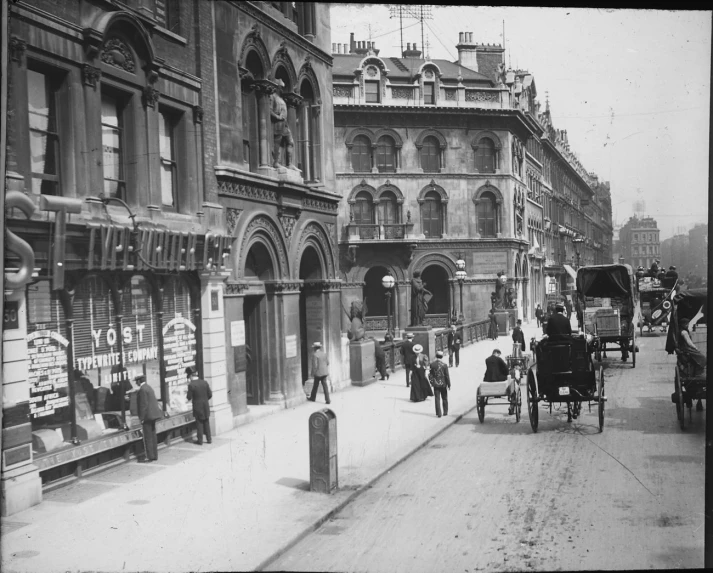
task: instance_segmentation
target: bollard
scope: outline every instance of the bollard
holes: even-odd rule
[[[338,487],[337,440],[336,416],[332,410],[326,408],[312,414],[309,419],[310,487],[310,491],[322,493],[330,493]]]

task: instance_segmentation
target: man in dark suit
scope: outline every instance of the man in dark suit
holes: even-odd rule
[[[555,313],[548,319],[545,331],[549,339],[560,339],[572,334],[571,324],[568,318],[564,317],[564,307],[563,303],[559,302],[555,305]]]
[[[389,375],[387,371],[386,359],[386,355],[383,349],[379,340],[374,339],[375,347],[375,356],[376,368],[381,376],[380,380],[389,380]]]
[[[146,463],[158,460],[156,426],[156,420],[163,418],[163,412],[159,406],[153,389],[147,384],[145,375],[142,374],[136,377],[135,382],[139,388],[137,395],[137,405],[139,418],[142,424],[143,430],[143,437],[146,456]]]
[[[408,388],[410,385],[412,369],[416,362],[416,354],[413,350],[414,343],[413,340],[414,336],[413,333],[407,333],[406,339],[402,344],[400,351],[403,359],[404,369],[406,373],[406,384]]]
[[[499,349],[495,349],[490,357],[486,358],[485,362],[486,364],[486,371],[483,380],[485,382],[498,382],[507,380],[509,372],[506,362],[501,357],[501,352]]]
[[[204,380],[197,377],[195,369],[191,367],[187,367],[185,372],[189,380],[187,395],[187,400],[193,402],[193,413],[196,423],[197,438],[195,443],[202,446],[203,440],[204,431],[208,445],[212,442],[211,438],[210,421],[210,408],[209,401],[212,397],[212,392],[208,383]]]
[[[523,352],[526,350],[526,346],[524,334],[521,327],[522,323],[522,319],[518,319],[516,326],[513,330],[512,337],[514,343],[519,343]]]
[[[449,367],[453,367],[454,356],[455,358],[455,366],[458,367],[459,365],[459,351],[461,344],[461,338],[460,334],[457,330],[455,325],[451,325],[451,329],[448,333],[448,337],[449,363]]]

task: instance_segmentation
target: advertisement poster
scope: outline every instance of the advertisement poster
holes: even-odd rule
[[[66,349],[69,341],[57,332],[46,330],[38,330],[26,336],[28,347],[28,382],[30,386],[30,414],[33,419],[53,415],[56,409],[69,406],[69,397]]]

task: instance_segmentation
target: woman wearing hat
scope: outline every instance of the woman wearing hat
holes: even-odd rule
[[[429,368],[429,359],[427,355],[423,353],[423,345],[417,344],[412,348],[416,356],[415,363],[412,369],[411,391],[410,400],[416,402],[424,401],[429,396],[433,396],[433,392],[428,381],[426,372]]]

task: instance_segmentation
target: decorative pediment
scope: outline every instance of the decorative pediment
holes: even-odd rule
[[[100,60],[105,63],[130,73],[135,73],[136,69],[136,64],[134,55],[130,48],[120,39],[116,37],[112,37],[105,41],[101,49],[100,56]]]

